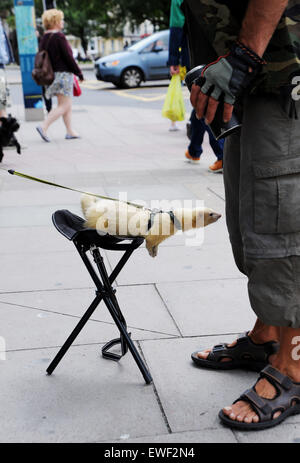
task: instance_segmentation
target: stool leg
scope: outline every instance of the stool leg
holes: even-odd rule
[[[94,300],[84,315],[80,320],[73,331],[67,339],[53,360],[47,369],[47,372],[50,376],[54,370],[66,353],[89,319],[101,301],[102,297],[98,295]]]
[[[111,300],[107,296],[103,296],[103,299],[112,317],[120,332],[121,337],[123,337],[135,361],[143,376],[146,383],[149,384],[152,382],[152,378],[144,363],[133,342],[130,336],[122,322],[119,319],[115,312],[115,309]]]
[[[112,287],[111,283],[110,278],[105,267],[103,258],[100,253],[98,248],[92,249],[92,254],[103,282],[103,288],[109,298],[111,302],[111,308],[116,314],[116,315],[127,331],[127,326],[126,321],[122,313],[117,300],[114,289]],[[127,344],[122,335],[121,334],[120,340],[122,355],[123,357],[127,353],[128,349]],[[100,290],[100,286],[98,289]]]
[[[92,250],[93,257],[103,281],[105,291],[102,295],[105,303],[110,313],[120,332],[120,338],[122,353],[124,356],[128,347],[147,384],[152,383],[152,378],[138,352],[127,330],[126,322],[120,309],[117,299],[115,295],[101,255],[98,248]]]

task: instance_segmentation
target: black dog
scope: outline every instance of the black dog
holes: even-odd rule
[[[21,147],[16,138],[14,134],[18,130],[20,126],[17,120],[10,115],[7,117],[1,117],[0,120],[1,125],[0,126],[0,163],[3,158],[3,148],[9,145],[15,146],[18,154],[21,154]]]

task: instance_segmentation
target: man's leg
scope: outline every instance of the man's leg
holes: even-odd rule
[[[300,194],[299,182],[300,178],[299,140],[300,120],[289,118],[288,112],[285,113],[276,97],[250,97],[245,108],[241,145],[242,149],[241,163],[240,224],[243,240],[245,257],[244,261],[249,281],[248,285],[250,302],[253,309],[263,323],[277,326],[280,331],[279,339],[280,349],[278,353],[270,358],[270,363],[283,374],[288,376],[295,382],[300,382],[300,366],[297,349],[300,333],[300,224],[298,220],[299,215],[296,210]],[[257,422],[259,418],[254,409],[246,402],[240,401],[223,409],[224,414],[236,421],[248,423]],[[257,394],[263,398],[272,399],[277,394],[274,386],[266,379],[261,379],[255,386]],[[274,419],[281,413],[277,412]]]
[[[236,265],[242,273],[247,274],[245,266],[243,246],[242,238],[240,228],[240,143],[240,133],[236,133],[229,136],[225,141],[224,154],[224,169],[223,167],[226,203],[226,220],[233,253]],[[270,341],[278,341],[279,337],[279,331],[276,327],[267,325],[258,319],[249,334],[252,341],[257,344],[263,344]],[[197,354],[200,359],[207,359],[211,349],[206,350]],[[230,348],[236,345],[236,340],[231,344],[229,344]],[[230,361],[232,358],[225,358],[221,361]]]
[[[276,353],[271,361],[271,365],[276,368],[282,373],[287,376],[295,382],[300,382],[300,357],[299,353],[300,333],[300,329],[286,328],[280,328],[280,349],[277,355]],[[242,401],[238,401],[234,405],[225,407],[223,411],[230,419],[246,423],[259,422],[259,417],[248,403]],[[263,378],[256,384],[255,389],[259,396],[268,399],[272,399],[276,396],[277,392],[273,385],[266,379]],[[273,419],[277,418],[282,413],[279,411],[274,414]],[[297,404],[295,400],[293,404]]]

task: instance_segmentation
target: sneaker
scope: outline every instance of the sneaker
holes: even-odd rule
[[[221,160],[217,160],[213,165],[209,166],[209,170],[214,173],[219,173],[223,172],[223,161]]]
[[[169,131],[172,132],[176,132],[180,130],[177,126],[170,126]]]
[[[198,157],[192,157],[189,152],[188,149],[185,153],[186,160],[187,158],[190,162],[194,163],[198,163],[200,160],[200,156]]]

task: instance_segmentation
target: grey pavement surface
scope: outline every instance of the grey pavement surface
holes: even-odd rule
[[[95,83],[91,74],[81,97],[74,105],[74,125],[83,138],[78,141],[65,141],[62,120],[48,130],[52,143],[46,144],[38,137],[34,123],[24,122],[20,85],[14,85],[12,110],[22,122],[18,137],[24,148],[22,156],[7,150],[1,166],[81,189],[113,196],[126,191],[129,200],[193,200],[204,200],[206,205],[222,213],[222,219],[195,237],[179,234],[163,243],[156,258],[152,259],[143,246],[135,252],[115,283],[116,293],[136,345],[149,367],[154,382],[146,386],[130,352],[117,363],[103,359],[100,353],[102,345],[119,334],[104,305],[100,305],[52,376],[47,376],[45,370],[94,297],[94,287],[73,246],[56,231],[51,222],[51,215],[56,209],[66,208],[80,215],[80,194],[31,182],[0,171],[0,244],[1,266],[0,295],[0,368],[1,372],[0,419],[0,442],[75,442],[172,443],[300,442],[300,416],[293,417],[276,429],[254,433],[241,433],[222,427],[217,416],[219,409],[231,403],[256,380],[257,374],[239,371],[221,372],[200,370],[191,363],[190,355],[193,351],[234,339],[237,334],[250,328],[255,318],[249,305],[245,278],[236,268],[232,257],[224,217],[224,192],[222,175],[208,173],[208,167],[215,159],[205,137],[204,152],[200,164],[195,166],[183,161],[187,142],[184,122],[179,123],[181,131],[168,133],[169,122],[161,118],[161,109],[166,89],[165,85],[120,92]],[[105,261],[110,272],[117,261],[116,253],[105,251]],[[186,104],[189,111],[188,97],[185,89]]]

